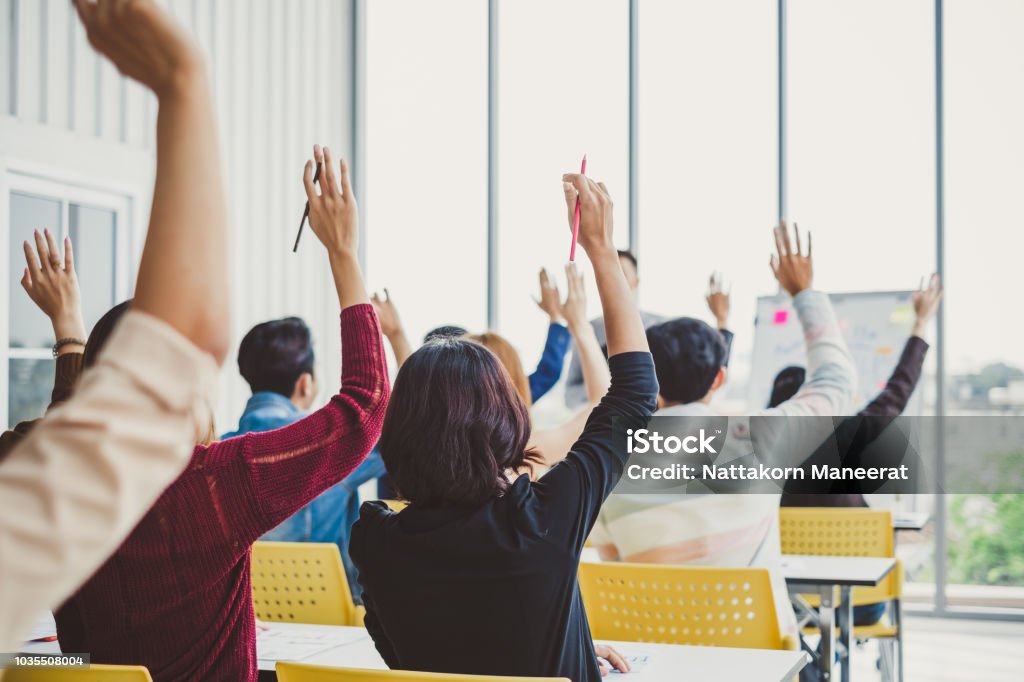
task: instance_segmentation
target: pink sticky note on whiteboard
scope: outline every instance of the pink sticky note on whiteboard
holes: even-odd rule
[[[784,309],[780,309],[775,311],[773,319],[773,324],[778,325],[783,325],[787,323],[788,319],[788,311]]]

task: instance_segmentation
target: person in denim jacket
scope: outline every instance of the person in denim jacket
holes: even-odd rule
[[[253,392],[247,403],[236,430],[222,435],[225,439],[252,432],[262,432],[284,427],[306,416],[318,393],[314,370],[315,357],[309,327],[300,317],[289,317],[258,324],[247,333],[240,344],[238,359],[239,370]],[[348,555],[350,529],[358,516],[359,507],[358,488],[366,482],[377,479],[386,472],[376,448],[358,468],[343,480],[323,493],[294,515],[263,536],[262,540],[300,542],[331,542],[339,546],[349,584],[355,598],[359,597],[357,573]]]

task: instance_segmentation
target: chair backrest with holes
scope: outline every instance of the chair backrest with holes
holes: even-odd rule
[[[763,568],[725,568],[606,562],[607,563],[580,563],[579,584],[594,638],[610,640],[771,649],[789,648],[781,635],[768,570]]]
[[[894,533],[891,511],[862,508],[842,508],[782,507],[780,511],[780,540],[783,553],[790,554],[872,557],[894,557]],[[899,597],[901,590],[902,570],[895,570],[876,587],[855,587],[852,594],[852,602],[856,605],[889,601]]]
[[[406,508],[409,504],[407,501],[394,499],[387,499],[383,501],[388,507],[392,512],[400,512]]]
[[[258,542],[253,545],[251,570],[253,597],[257,618],[267,621],[335,625],[352,625],[355,621],[355,607],[343,568],[338,547],[333,543]]]
[[[93,664],[89,668],[75,669],[53,669],[43,668],[31,669],[23,668],[0,671],[0,681],[5,682],[153,682],[147,668],[140,666],[118,666]]]

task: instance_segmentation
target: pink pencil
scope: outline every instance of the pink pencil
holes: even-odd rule
[[[569,262],[574,262],[580,222],[581,216],[581,210],[578,196],[575,206],[572,240]],[[586,169],[586,156],[585,154],[582,160],[580,173],[585,175]]]

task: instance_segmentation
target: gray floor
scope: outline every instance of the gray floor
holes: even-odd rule
[[[1000,682],[1019,682],[1024,679],[1024,622],[1015,623],[928,618],[908,616],[906,620],[905,640],[906,646],[906,682],[963,682],[967,681]],[[870,642],[855,649],[851,678],[856,682],[873,682],[881,678],[875,667],[879,645]]]

